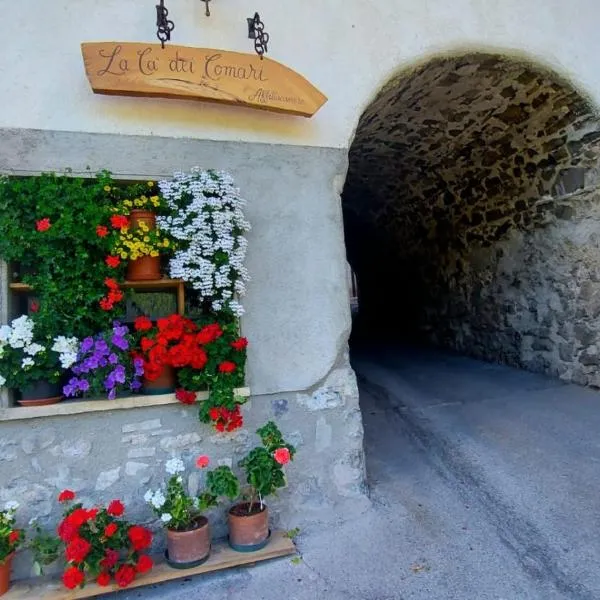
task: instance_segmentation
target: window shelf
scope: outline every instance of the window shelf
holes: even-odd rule
[[[177,308],[178,314],[183,315],[185,308],[185,285],[183,280],[177,279],[162,278],[158,280],[132,281],[127,280],[120,283],[120,287],[149,292],[157,292],[169,289],[175,289],[177,294]],[[9,283],[9,289],[15,292],[25,293],[33,291],[32,287],[27,284],[18,282]]]
[[[12,421],[38,418],[118,410],[123,410],[166,405],[180,404],[173,393],[162,395],[140,395],[112,400],[65,400],[53,405],[34,407],[14,407],[0,409],[0,421]],[[235,389],[235,394],[246,398],[250,396],[250,391],[248,387]],[[208,392],[198,392],[198,400],[204,400],[208,398]]]

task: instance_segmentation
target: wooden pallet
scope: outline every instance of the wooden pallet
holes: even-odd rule
[[[271,541],[264,549],[250,553],[241,553],[233,551],[225,542],[214,543],[211,555],[203,565],[190,569],[181,570],[171,568],[162,560],[156,559],[156,565],[149,573],[139,576],[126,590],[139,587],[161,583],[188,577],[235,567],[252,565],[259,562],[293,554],[297,551],[292,541],[282,532],[273,532]],[[33,579],[15,582],[7,593],[3,596],[1,600],[76,600],[95,597],[103,594],[122,590],[115,584],[105,587],[101,587],[94,583],[88,584],[84,588],[71,591],[65,589],[60,581],[54,580],[50,581],[46,578]]]

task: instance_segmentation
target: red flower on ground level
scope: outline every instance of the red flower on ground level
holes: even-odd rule
[[[115,268],[119,266],[121,261],[119,257],[117,256],[110,255],[105,258],[105,262],[109,267],[114,268]]]
[[[110,570],[111,568],[115,566],[119,559],[119,552],[113,549],[107,549],[105,554],[105,558],[100,561],[100,566],[104,569]]]
[[[42,232],[46,231],[51,227],[51,223],[49,218],[42,218],[44,219],[37,220],[36,223],[36,228],[38,232]]]
[[[230,361],[224,361],[219,364],[218,368],[219,372],[224,373],[229,373],[233,372],[236,368],[236,364]]]
[[[104,531],[104,535],[107,539],[111,537],[117,532],[118,528],[117,524],[115,523],[110,523],[105,527]]]
[[[120,500],[113,500],[109,505],[107,509],[108,514],[117,517],[121,516],[124,512],[125,508],[123,504]]]
[[[276,462],[280,464],[280,465],[284,465],[290,462],[291,457],[290,452],[288,448],[279,448],[274,452],[273,456]]]
[[[98,575],[96,582],[99,586],[104,587],[108,586],[110,584],[111,578],[110,574],[106,572],[103,572]]]
[[[80,537],[75,537],[67,546],[65,550],[65,555],[68,561],[72,561],[78,563],[83,562],[91,550],[92,546],[88,541]]]
[[[214,422],[215,429],[220,432],[231,432],[243,426],[243,417],[241,414],[240,406],[236,405],[234,409],[230,410],[225,407],[214,407],[209,410],[209,416]]]
[[[205,455],[200,455],[196,460],[196,466],[199,468],[205,468],[208,466],[210,461],[209,457]]]
[[[195,403],[197,396],[195,392],[191,391],[187,391],[181,388],[177,389],[175,394],[178,401],[182,402],[181,403],[190,405]]]
[[[211,420],[215,421],[219,418],[220,414],[219,410],[215,407],[211,407],[213,408],[209,409],[209,416]]]
[[[134,323],[134,327],[136,331],[146,331],[151,329],[153,325],[151,320],[146,316],[140,316],[135,319]]]
[[[238,351],[242,351],[243,350],[248,346],[248,342],[247,338],[243,337],[241,337],[236,340],[230,344],[231,347]]]
[[[151,557],[147,555],[141,555],[139,558],[135,568],[138,573],[143,573],[151,570],[154,564]]]
[[[98,237],[103,238],[107,236],[109,232],[108,228],[102,225],[98,225],[96,228],[96,233]]]
[[[131,584],[135,578],[136,572],[134,567],[130,565],[125,564],[120,567],[117,571],[115,575],[115,579],[119,587],[124,588]]]
[[[58,499],[59,502],[64,502],[73,500],[75,497],[75,493],[69,489],[65,489],[59,494]]]
[[[128,536],[132,544],[135,551],[139,551],[144,549],[150,546],[152,541],[152,536],[151,532],[143,527],[138,525],[133,525],[128,531]]]
[[[75,537],[78,533],[78,528],[65,518],[62,522],[58,525],[57,530],[58,535],[62,541],[66,543]]]
[[[82,584],[85,578],[84,573],[80,570],[74,566],[67,569],[63,574],[62,580],[66,588],[73,589]]]
[[[115,229],[119,229],[129,227],[130,223],[128,218],[124,215],[114,215],[110,217],[111,226]]]
[[[19,540],[21,536],[21,532],[18,530],[14,530],[9,533],[9,544],[11,545],[19,541]]]

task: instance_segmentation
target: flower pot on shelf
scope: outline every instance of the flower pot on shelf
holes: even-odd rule
[[[128,262],[126,280],[133,281],[140,281],[157,280],[161,279],[161,260],[159,255],[155,257],[147,255]]]
[[[167,529],[167,551],[166,556],[168,564],[175,568],[192,568],[201,564],[208,559],[211,547],[211,538],[209,522],[205,517],[199,517],[194,524],[194,528],[187,531],[178,531]]]
[[[142,222],[151,230],[156,229],[156,216],[154,212],[149,210],[139,209],[134,209],[130,211],[130,215],[131,226],[134,228],[139,228],[139,223]]]
[[[12,559],[15,553],[12,553],[6,557],[3,562],[0,562],[0,596],[4,594],[9,590],[11,573]]]
[[[264,548],[268,543],[270,536],[270,532],[268,524],[268,509],[263,503],[262,510],[259,503],[254,503],[252,511],[248,512],[250,504],[246,502],[235,505],[228,511],[229,544],[232,549],[239,552],[253,552]]]
[[[57,403],[62,400],[62,392],[60,383],[50,383],[46,381],[38,381],[30,386],[21,390],[21,398],[17,402],[22,406],[43,406]]]
[[[164,365],[160,376],[156,379],[151,381],[145,378],[143,380],[143,385],[142,390],[145,395],[156,395],[172,393],[175,391],[176,383],[176,375],[174,367],[170,365]]]

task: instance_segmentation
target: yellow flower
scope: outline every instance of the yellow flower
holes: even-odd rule
[[[120,254],[120,258],[126,260],[128,256],[126,252],[121,252]]]
[[[153,196],[151,196],[150,199],[153,203],[159,201],[159,197],[155,195]]]
[[[150,254],[151,257],[155,257],[159,256],[159,253],[156,251],[151,251]]]
[[[128,199],[124,201],[124,205],[128,207],[131,207],[133,204],[131,200]]]
[[[150,181],[147,182],[148,187],[152,187],[154,186],[154,182]]]
[[[109,192],[111,191],[111,187],[107,185],[105,186],[103,187],[105,188],[103,188],[105,192]]]
[[[150,242],[150,238],[148,236],[144,236],[143,241],[147,243]]]
[[[148,226],[145,222],[141,221],[139,221],[138,224],[139,228],[144,232],[148,232],[149,231],[149,227]]]
[[[143,202],[139,199],[136,198],[134,201],[135,206],[141,207],[143,204]]]
[[[168,239],[164,239],[163,244],[164,248],[169,247],[170,243]]]

